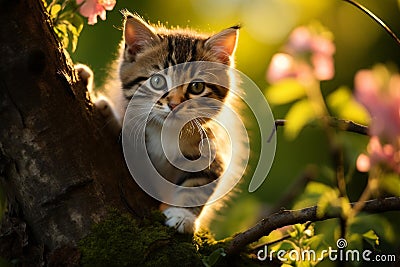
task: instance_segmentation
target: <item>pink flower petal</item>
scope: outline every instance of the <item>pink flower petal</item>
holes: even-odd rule
[[[99,17],[103,20],[107,19],[106,18],[106,10],[112,10],[115,5],[116,1],[114,0],[87,0],[83,2],[83,0],[76,0],[78,4],[82,4],[79,10],[82,16],[87,17],[88,19],[88,24],[92,25],[97,23],[97,16],[101,16]]]
[[[277,53],[279,54],[275,54],[271,60],[267,73],[267,80],[271,83],[275,83],[285,78],[291,77],[295,76],[294,69],[294,61],[293,57],[287,54],[283,53]]]
[[[355,86],[355,96],[358,101],[365,106],[370,113],[374,113],[377,102],[379,91],[380,91],[379,86],[374,76],[372,71],[368,70],[362,70],[357,72],[355,78],[354,82]]]
[[[304,26],[300,26],[293,30],[289,37],[288,46],[288,48],[294,52],[294,53],[299,52],[310,50],[310,46],[312,38],[312,36],[308,28]]]
[[[371,166],[369,157],[368,156],[364,154],[360,154],[358,158],[357,159],[356,165],[358,170],[361,172],[368,172]]]
[[[101,0],[99,1],[102,6],[107,10],[109,11],[113,9],[116,3],[116,1],[114,0]]]
[[[311,60],[314,67],[314,71],[315,77],[319,80],[323,81],[324,80],[329,80],[333,78],[334,76],[334,65],[332,57],[319,53],[317,53],[312,56]]]
[[[362,70],[357,73],[355,79],[355,95],[357,100],[367,108],[372,118],[370,128],[370,133],[377,136],[390,143],[398,145],[400,133],[400,75],[393,75],[390,79],[381,76],[380,73],[368,70]]]
[[[321,36],[315,36],[311,41],[311,42],[310,46],[312,51],[316,53],[321,53],[326,55],[331,56],[335,53],[335,46],[332,41],[328,39]]]

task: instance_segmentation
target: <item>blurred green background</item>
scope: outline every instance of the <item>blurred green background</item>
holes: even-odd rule
[[[267,66],[273,54],[277,52],[292,29],[299,25],[319,21],[334,33],[336,48],[335,60],[336,74],[333,80],[321,84],[325,96],[343,84],[352,88],[354,74],[361,68],[369,68],[377,62],[400,64],[400,46],[375,22],[359,10],[349,4],[339,0],[193,0],[189,1],[175,0],[155,0],[139,1],[117,0],[117,4],[113,11],[107,13],[107,20],[98,22],[95,26],[86,25],[80,37],[76,52],[71,54],[74,61],[89,65],[94,71],[96,84],[101,87],[108,70],[107,66],[116,58],[117,49],[122,33],[121,29],[122,17],[118,10],[126,8],[132,12],[137,13],[154,24],[160,22],[168,26],[189,27],[199,31],[212,33],[239,23],[243,26],[240,32],[239,43],[236,55],[238,69],[250,77],[264,91],[268,86],[265,77]],[[218,238],[223,238],[245,229],[256,222],[268,207],[274,205],[282,196],[292,182],[301,174],[305,167],[311,164],[319,167],[320,179],[329,179],[329,169],[324,167],[331,164],[324,136],[317,128],[309,127],[304,129],[298,138],[292,141],[286,140],[282,134],[282,130],[278,130],[278,140],[275,161],[266,181],[255,193],[247,193],[248,177],[242,185],[242,191],[228,203],[228,207],[218,216],[213,224],[213,230]],[[390,26],[393,31],[400,33],[399,7],[397,0],[365,0],[360,2],[371,10]],[[350,162],[354,162],[357,155],[364,147],[368,139],[350,134],[343,134],[349,149],[347,156]],[[353,194],[353,201],[357,199],[359,192],[365,187],[366,175],[355,174],[349,186]],[[275,118],[282,118],[290,106],[272,107]],[[256,135],[252,141],[257,147],[258,141]]]

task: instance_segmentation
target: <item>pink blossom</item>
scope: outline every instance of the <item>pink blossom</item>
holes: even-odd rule
[[[267,72],[267,79],[270,83],[274,83],[278,82],[283,79],[292,78],[297,79],[305,83],[311,79],[312,74],[312,70],[310,66],[304,62],[300,61],[296,61],[296,59],[291,55],[284,53],[276,53],[271,60],[270,65]]]
[[[328,56],[333,56],[335,52],[335,46],[332,41],[323,36],[315,35],[310,42],[310,50],[314,52],[315,53],[319,53]]]
[[[360,155],[357,161],[357,168],[361,171],[368,171],[372,166],[379,165],[383,165],[400,174],[400,74],[391,75],[384,67],[377,67],[372,70],[362,70],[357,73],[355,77],[355,95],[357,100],[366,107],[371,116],[371,122],[369,127],[369,131],[371,136],[367,149],[368,155],[364,154]]]
[[[97,23],[97,16],[101,16],[99,17],[103,20],[107,19],[106,18],[106,10],[110,11],[111,10],[113,9],[116,3],[116,0],[76,0],[77,4],[81,5],[79,10],[82,16],[89,18],[88,19],[88,24],[93,25]]]
[[[310,50],[310,47],[312,39],[313,38],[311,33],[309,29],[305,26],[300,26],[293,30],[289,37],[287,45],[287,49],[288,51],[299,52],[305,52]]]
[[[377,71],[365,70],[360,70],[355,77],[355,95],[357,100],[364,105],[371,115],[370,135],[379,136],[381,139],[392,143],[397,144],[400,134],[400,74],[393,75],[385,80],[379,74]]]
[[[304,26],[301,26],[293,30],[293,31],[290,35],[287,43],[284,47],[284,53],[277,53],[272,59],[267,72],[267,79],[271,84],[285,78],[292,77],[299,79],[303,83],[308,83],[313,80],[328,80],[333,78],[334,74],[334,65],[333,56],[335,52],[335,46],[331,40],[315,32]]]
[[[314,66],[314,73],[315,77],[319,80],[329,80],[333,78],[334,74],[334,63],[332,57],[333,56],[323,54],[321,53],[315,53],[311,58],[312,65]]]
[[[368,155],[364,154],[359,155],[356,164],[358,170],[362,172],[366,172],[370,170],[372,166],[381,165],[391,170],[400,174],[400,150],[396,151],[392,144],[388,144],[382,145],[378,137],[372,136],[367,147]]]
[[[291,55],[283,53],[279,53],[274,55],[272,59],[271,58],[270,66],[267,73],[267,79],[272,83],[276,82],[283,79],[291,77],[296,77],[295,66],[294,58]]]
[[[370,158],[366,155],[364,154],[360,154],[357,159],[356,165],[358,170],[361,172],[368,172],[370,170],[371,166]]]

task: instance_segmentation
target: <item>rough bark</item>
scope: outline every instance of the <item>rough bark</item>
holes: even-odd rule
[[[0,2],[0,178],[9,200],[8,216],[20,215],[19,225],[26,224],[32,236],[28,236],[29,242],[34,242],[51,251],[60,246],[74,244],[89,231],[92,224],[101,220],[111,207],[125,209],[124,202],[121,197],[122,190],[134,211],[141,215],[156,205],[155,201],[142,192],[129,176],[117,138],[108,133],[101,116],[88,99],[84,84],[78,81],[70,60],[55,37],[41,1],[37,0],[16,1],[5,0]],[[5,242],[4,233],[0,237],[0,243]]]

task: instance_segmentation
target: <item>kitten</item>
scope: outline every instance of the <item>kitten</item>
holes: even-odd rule
[[[179,139],[179,147],[170,149],[179,149],[186,158],[194,160],[200,157],[199,145],[205,136],[216,144],[216,156],[209,166],[201,171],[193,172],[182,171],[173,166],[166,158],[161,147],[161,130],[168,114],[173,111],[179,114],[179,107],[183,102],[193,99],[212,99],[220,101],[233,109],[233,94],[231,88],[208,83],[197,78],[195,71],[188,70],[186,75],[191,75],[191,82],[168,91],[166,87],[168,78],[168,71],[159,72],[169,67],[184,63],[201,61],[220,63],[230,67],[234,65],[233,56],[236,48],[238,35],[238,26],[231,27],[211,36],[207,36],[189,30],[167,29],[162,26],[152,26],[138,16],[125,12],[124,35],[120,50],[120,56],[117,62],[118,68],[107,83],[105,90],[108,97],[96,97],[96,106],[101,109],[103,114],[115,133],[121,132],[121,127],[128,104],[134,94],[139,95],[143,105],[155,103],[151,115],[151,120],[146,124],[145,138],[149,156],[156,168],[165,178],[173,183],[186,187],[198,187],[212,182],[220,177],[224,173],[228,172],[226,154],[232,153],[226,145],[227,136],[210,119],[202,118],[191,121],[182,128]],[[208,213],[217,207],[207,205],[208,211],[202,207],[186,208],[161,204],[160,208],[166,217],[166,225],[174,227],[180,232],[190,233],[194,231],[196,218],[206,218]],[[229,175],[231,181],[219,181],[214,191],[225,190],[220,187],[230,187],[242,177],[231,169]],[[180,195],[173,197],[181,199],[183,204],[190,204],[194,198],[209,198],[214,192],[208,192],[206,196],[194,196],[183,191]],[[236,86],[228,70],[218,76],[227,78],[229,86]],[[84,65],[79,67],[80,76],[85,79]],[[188,106],[186,112],[195,112],[198,107]],[[212,116],[217,118],[223,111],[218,109]],[[92,80],[91,73],[86,74],[86,80]],[[142,112],[140,108],[128,112]],[[230,123],[229,115],[225,122]],[[231,125],[234,131],[234,126],[232,121]]]

